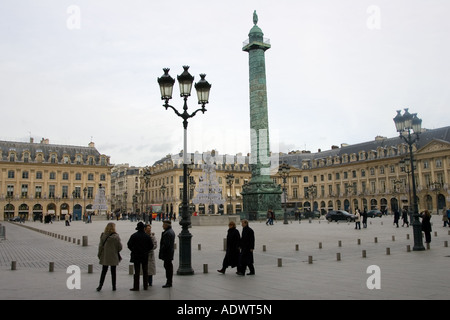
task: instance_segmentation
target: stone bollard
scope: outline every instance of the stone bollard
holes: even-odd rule
[[[208,264],[203,264],[203,273],[206,273],[204,274],[208,273]]]
[[[16,267],[17,265],[16,261],[11,261],[11,270],[17,270]]]
[[[390,248],[386,248],[386,255],[390,255]]]
[[[178,249],[177,248],[177,243],[174,243],[174,250]]]
[[[392,235],[392,241],[395,241],[395,237],[396,236]]]
[[[362,257],[365,258],[366,258],[366,250],[362,250]]]
[[[296,244],[295,246],[295,250],[298,251],[299,251],[299,244]]]
[[[338,246],[341,247],[342,247],[342,242],[340,239],[338,242]]]
[[[378,238],[376,236],[374,239],[374,243],[378,243]]]
[[[313,263],[313,256],[308,256],[308,263],[311,264]]]
[[[341,253],[336,253],[336,259],[337,261],[341,261]]]
[[[319,249],[322,249],[322,242],[319,242]]]
[[[282,258],[278,258],[278,267],[282,267]]]
[[[410,234],[405,235],[408,237],[406,237],[408,241],[410,238]]]
[[[84,246],[88,246],[88,236],[82,236],[82,244],[83,248]]]
[[[198,244],[198,250],[201,251],[201,244]]]
[[[444,241],[444,247],[448,247],[448,241]]]
[[[263,252],[267,251],[266,250],[266,245],[263,245]]]
[[[357,244],[360,245],[361,245],[361,239],[357,239]]]
[[[437,237],[437,231],[435,231],[434,234],[435,237]]]
[[[93,273],[93,264],[88,264],[88,272],[89,274]]]
[[[80,239],[77,239],[77,245],[80,245]]]
[[[49,272],[54,272],[54,262],[49,262]]]
[[[407,245],[407,252],[411,252],[411,246],[409,245]]]
[[[226,251],[227,249],[227,239],[225,238],[223,238],[223,251]]]

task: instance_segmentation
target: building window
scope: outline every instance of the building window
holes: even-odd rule
[[[442,159],[436,159],[436,168],[442,168]]]
[[[88,187],[88,191],[87,195],[88,199],[92,199],[94,196],[93,197],[94,193],[94,188],[92,187]]]
[[[22,184],[21,190],[21,194],[22,198],[24,198],[28,197],[28,185],[26,184]]]
[[[43,176],[41,171],[37,171],[36,174],[36,179],[40,179],[38,180],[42,179]]]
[[[15,174],[13,170],[9,170],[8,173],[8,177],[9,179],[13,179],[15,176]]]
[[[106,175],[105,174],[101,174],[100,177],[100,181],[106,181]]]
[[[75,180],[76,180],[80,181],[82,177],[81,173],[76,173]]]
[[[55,197],[55,185],[49,185],[49,198],[50,198],[54,199]]]
[[[89,181],[93,181],[94,179],[94,174],[90,173],[88,175],[88,179]]]
[[[51,180],[55,180],[56,178],[56,173],[54,172],[50,172],[49,179]]]
[[[68,198],[68,186],[62,186],[62,198]]]
[[[51,163],[55,164],[56,162],[57,164],[56,156],[57,155],[53,154],[51,156]]]
[[[42,195],[42,186],[36,186],[35,189],[35,198],[40,199]]]
[[[69,180],[69,174],[66,172],[65,171],[62,175],[62,180]]]
[[[28,179],[29,177],[29,172],[27,171],[23,171],[22,174],[22,179]]]
[[[7,197],[12,198],[14,195],[14,186],[12,185],[8,185],[7,188]]]

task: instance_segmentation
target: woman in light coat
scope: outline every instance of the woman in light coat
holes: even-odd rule
[[[116,234],[115,223],[109,222],[100,237],[100,241],[98,251],[99,264],[103,265],[99,285],[96,290],[101,291],[106,275],[109,266],[111,267],[112,289],[114,292],[116,289],[116,267],[119,263],[121,259],[119,253],[122,249],[121,239],[117,233]]]
[[[156,275],[156,263],[155,258],[154,251],[157,247],[157,241],[154,233],[151,232],[151,227],[153,227],[149,224],[147,224],[145,228],[145,232],[151,237],[153,244],[153,249],[149,251],[148,260],[148,285],[152,287],[153,275]]]

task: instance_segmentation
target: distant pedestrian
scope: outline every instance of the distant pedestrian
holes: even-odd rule
[[[445,226],[449,225],[449,218],[447,212],[450,210],[446,210],[446,208],[444,207],[442,212],[443,214],[442,220],[443,222],[443,227],[447,227]]]
[[[101,290],[109,267],[111,267],[112,290],[115,291],[116,289],[116,266],[121,262],[120,252],[122,248],[121,240],[118,233],[116,233],[116,224],[111,222],[106,225],[104,232],[100,235],[100,241],[98,249],[98,254],[99,262],[102,266],[102,270],[100,278],[99,285],[96,290],[99,291]]]
[[[360,231],[361,227],[361,215],[359,209],[356,209],[355,212],[355,217],[356,215],[355,222],[355,229],[359,229]]]
[[[64,219],[65,217],[65,226],[70,226],[70,214],[66,213]]]
[[[145,225],[141,222],[138,222],[136,229],[138,231],[131,235],[127,245],[131,252],[131,259],[130,261],[134,263],[134,275],[133,288],[130,289],[130,291],[139,291],[139,280],[141,268],[143,272],[143,289],[147,291],[148,285],[148,255],[150,251],[153,247],[153,243],[151,237],[144,232]]]
[[[431,223],[431,215],[429,211],[427,210],[424,211],[424,212],[420,214],[420,216],[422,219],[422,230],[425,234],[426,243],[430,243],[431,241],[431,230],[432,232]]]
[[[448,209],[447,208],[446,213],[448,220],[448,225],[450,228],[450,209]]]
[[[400,214],[397,208],[396,210],[395,208],[394,213],[394,223],[392,224],[396,225],[397,228],[399,228],[399,224]]]
[[[146,224],[145,229],[145,233],[149,235],[151,237],[153,244],[153,248],[149,251],[148,260],[148,285],[152,287],[153,279],[153,275],[156,275],[156,265],[154,251],[157,247],[157,241],[154,233],[151,232],[152,227],[151,224]]]
[[[246,275],[253,275],[255,274],[253,253],[255,244],[255,238],[253,229],[250,228],[248,224],[248,220],[244,219],[241,222],[242,227],[243,227],[241,240],[240,243],[240,249],[241,249],[239,265],[237,274],[244,276],[248,266],[250,272]]]
[[[402,226],[403,228],[406,223],[407,227],[409,227],[408,215],[408,211],[404,208],[402,211],[402,218],[403,222]]]
[[[172,287],[173,283],[173,265],[172,261],[174,256],[174,248],[175,234],[172,228],[170,220],[163,220],[163,228],[164,230],[161,236],[160,244],[159,259],[163,260],[166,276],[166,283],[162,288],[168,288]]]
[[[223,274],[224,274],[226,270],[229,266],[233,268],[238,266],[239,260],[239,254],[240,236],[239,232],[236,228],[236,224],[234,221],[230,221],[228,225],[229,228],[227,233],[227,237],[226,244],[227,244],[225,257],[224,257],[222,265],[222,269],[216,271]]]
[[[363,228],[367,228],[367,210],[365,207],[362,214],[363,220],[362,219],[363,224]]]
[[[267,220],[266,225],[273,225],[274,215],[274,213],[272,209],[268,209],[267,214]]]

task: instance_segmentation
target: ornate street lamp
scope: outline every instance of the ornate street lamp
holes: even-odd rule
[[[418,118],[416,113],[412,114],[408,112],[408,108],[404,108],[405,112],[402,116],[401,110],[397,110],[397,114],[394,119],[393,119],[397,130],[400,136],[409,146],[410,158],[411,163],[414,163],[413,148],[414,143],[419,140],[419,135],[421,132],[421,126],[422,120]],[[422,239],[422,235],[421,224],[419,220],[419,216],[417,198],[414,168],[414,165],[411,165],[412,186],[413,192],[413,220],[412,222],[414,238],[414,244],[413,251],[420,251],[425,250]],[[413,132],[414,136],[412,135],[411,131]]]
[[[227,212],[229,214],[233,212],[232,207],[232,187],[234,180],[234,175],[232,173],[228,173],[226,177],[226,182],[230,189],[229,202],[230,200],[229,206]]]
[[[287,215],[287,197],[286,180],[289,175],[290,171],[290,166],[286,163],[284,163],[279,166],[278,173],[283,180],[283,189],[285,201],[284,202],[284,220],[283,224],[288,224]]]
[[[193,275],[194,271],[191,265],[191,241],[192,235],[188,229],[190,223],[190,217],[188,209],[188,185],[187,172],[188,168],[187,151],[187,135],[188,119],[194,117],[200,110],[203,114],[206,111],[205,106],[209,101],[209,94],[211,86],[205,79],[205,74],[200,74],[201,80],[195,86],[198,97],[198,103],[202,106],[189,115],[188,111],[187,100],[190,95],[194,77],[188,72],[189,66],[183,66],[184,72],[177,77],[180,89],[180,95],[184,100],[183,113],[181,113],[175,108],[168,103],[172,96],[173,88],[175,81],[169,74],[170,68],[163,68],[164,74],[158,80],[161,92],[161,99],[165,100],[164,107],[173,109],[176,115],[183,119],[184,135],[184,141],[183,176],[183,189],[182,212],[180,224],[182,226],[182,230],[178,237],[180,238],[179,264],[178,275]]]

